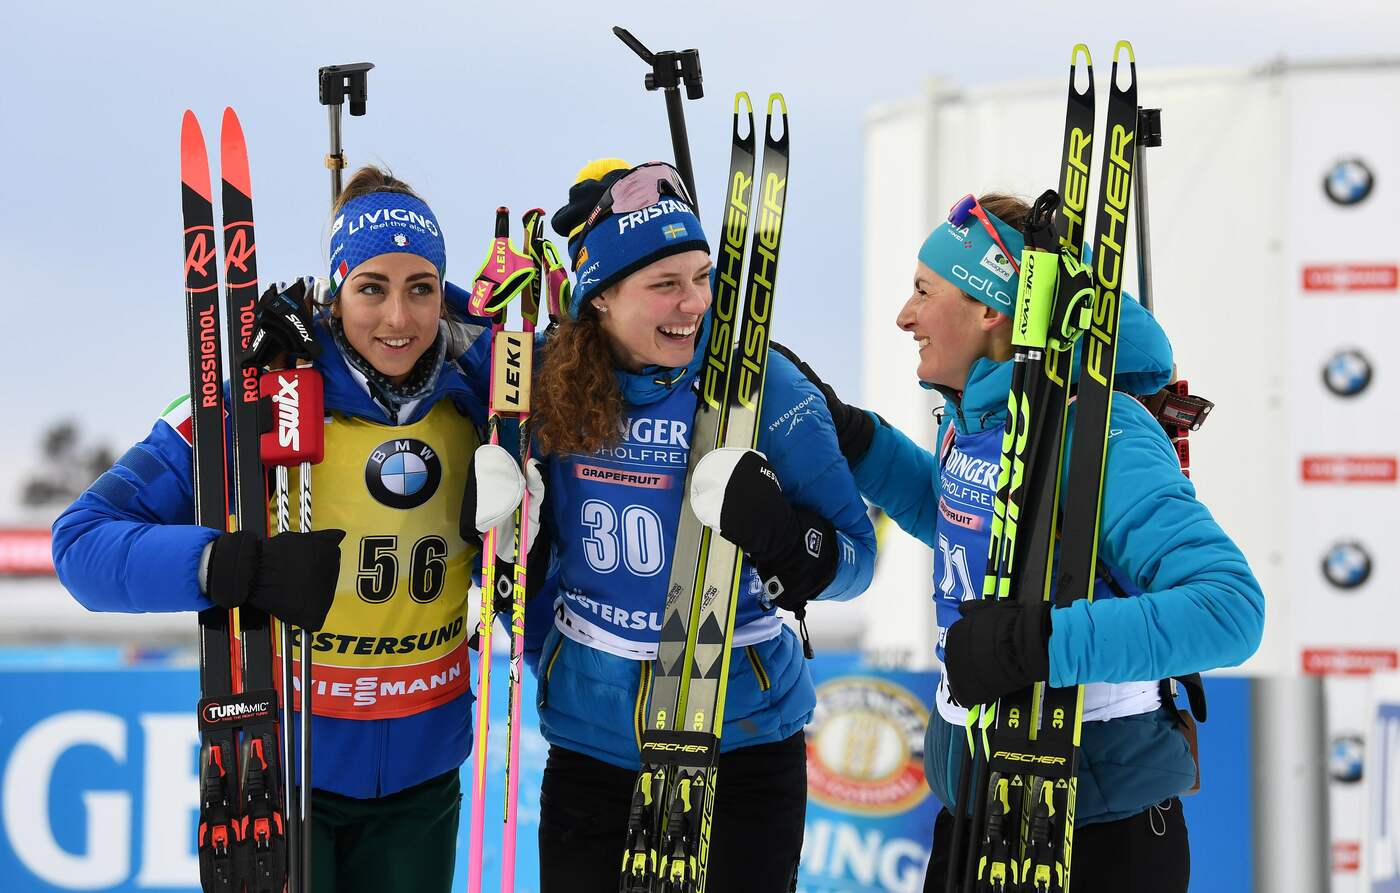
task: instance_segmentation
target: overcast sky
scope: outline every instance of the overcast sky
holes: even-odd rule
[[[186,388],[178,177],[178,123],[186,106],[198,112],[215,155],[220,110],[232,104],[242,117],[250,148],[262,280],[325,271],[327,118],[315,95],[315,70],[325,64],[371,60],[369,116],[344,121],[350,163],[384,162],[426,196],[446,230],[449,278],[468,279],[480,263],[496,206],[557,208],[577,168],[589,158],[617,154],[636,162],[671,156],[663,101],[642,89],[643,65],[609,33],[622,23],[654,49],[700,48],[706,97],[686,106],[704,219],[715,230],[734,90],[785,92],[791,112],[792,162],[775,331],[847,394],[858,395],[861,172],[863,118],[873,105],[918,94],[930,75],[968,86],[1062,76],[1071,44],[1083,40],[1104,57],[1120,36],[1133,40],[1147,103],[1153,70],[1192,65],[1255,65],[1280,56],[1301,59],[1393,56],[1400,33],[1400,5],[1392,2],[1267,0],[1156,2],[849,3],[777,0],[699,4],[476,2],[128,2],[8,3],[0,59],[0,259],[8,318],[0,361],[0,523],[13,516],[15,481],[35,464],[39,431],[58,417],[73,417],[120,452],[144,434],[165,403]]]

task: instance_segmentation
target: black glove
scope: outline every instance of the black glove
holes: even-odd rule
[[[286,532],[264,540],[248,532],[226,533],[214,540],[209,559],[206,592],[214,603],[226,608],[235,608],[246,604],[264,611],[294,626],[313,631],[321,629],[332,605],[340,566],[340,543],[346,534],[344,530],[326,529],[306,533]]]
[[[1003,696],[1020,690],[1035,682],[1048,680],[1049,671],[1048,642],[1052,628],[1050,608],[1045,603],[1025,604],[1008,600],[974,599],[962,602],[959,608],[961,617],[948,628],[944,645],[944,663],[949,687],[954,702],[965,707],[990,704]]]
[[[875,422],[865,410],[844,403],[831,386],[824,382],[810,366],[785,346],[772,341],[771,348],[791,361],[806,378],[821,391],[824,397],[837,434],[839,448],[849,464],[853,465],[863,458],[870,446],[875,433]]]
[[[288,362],[300,358],[314,359],[320,356],[322,348],[312,335],[312,321],[307,293],[307,279],[298,279],[288,286],[271,285],[267,288],[259,300],[256,321],[256,330],[242,365],[260,368],[271,365],[279,356]]]
[[[774,471],[762,454],[751,450],[727,448],[711,451],[697,465],[691,479],[691,504],[697,518],[743,550],[764,582],[770,602],[795,613],[830,584],[837,570],[837,540],[833,523],[814,512],[788,504]]]

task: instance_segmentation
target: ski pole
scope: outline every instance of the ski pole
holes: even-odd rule
[[[1139,107],[1137,111],[1137,132],[1136,141],[1139,147],[1134,174],[1134,190],[1138,198],[1135,217],[1139,288],[1139,302],[1148,312],[1153,312],[1152,269],[1145,157],[1149,154],[1140,150],[1144,148],[1153,148],[1162,146],[1160,110]]]
[[[653,69],[645,75],[644,84],[648,91],[661,89],[664,93],[677,169],[691,196],[694,207],[698,214],[698,205],[695,201],[696,191],[682,101],[679,90],[680,83],[685,83],[687,98],[694,100],[703,97],[703,87],[698,49],[652,52],[624,28],[615,25],[612,32]]]
[[[502,851],[501,893],[514,893],[521,730],[520,721],[522,689],[528,553],[531,545],[528,527],[530,496],[527,483],[515,520],[516,557],[512,597],[507,726],[506,794]],[[530,452],[529,410],[529,385],[531,380],[533,335],[538,318],[541,294],[547,287],[547,262],[543,245],[544,210],[536,208],[526,213],[523,218],[525,252],[534,264],[535,278],[521,293],[522,336],[520,340],[520,396],[515,407],[519,427],[518,450],[523,473],[528,477]]]
[[[342,173],[347,163],[342,150],[341,137],[341,114],[343,105],[348,98],[351,116],[362,116],[366,113],[367,85],[367,72],[374,67],[373,63],[350,63],[352,64],[323,66],[318,71],[319,93],[320,102],[328,107],[330,138],[330,150],[325,159],[325,165],[331,171],[332,202],[338,199],[342,190]]]
[[[509,209],[500,206],[496,211],[494,235],[491,247],[474,283],[468,313],[491,319],[491,374],[488,399],[488,443],[500,444],[502,422],[507,415],[518,416],[523,406],[528,406],[529,370],[525,365],[532,342],[525,333],[505,331],[510,301],[533,285],[538,271],[534,262],[509,242]],[[479,624],[473,637],[478,655],[478,676],[475,738],[472,759],[472,797],[467,886],[468,893],[482,893],[485,797],[489,726],[491,644],[498,596],[509,596],[515,591],[510,580],[498,576],[497,555],[498,529],[493,527],[482,534]],[[508,878],[513,885],[513,855],[510,851],[508,863],[503,857],[503,885]],[[516,516],[517,549],[523,547],[521,514],[518,508]],[[507,802],[507,835],[513,835],[514,827],[510,822],[511,801]],[[528,497],[523,498],[521,508],[528,508]],[[518,699],[518,689],[512,685],[512,692]],[[524,587],[519,576],[515,585]]]

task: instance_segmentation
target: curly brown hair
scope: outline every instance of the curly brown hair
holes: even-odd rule
[[[590,455],[621,441],[625,413],[622,393],[614,372],[615,358],[596,311],[590,303],[580,308],[579,320],[562,320],[546,342],[535,378],[531,421],[538,446],[546,454],[572,453]]]

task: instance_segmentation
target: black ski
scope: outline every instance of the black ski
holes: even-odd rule
[[[190,382],[191,434],[195,523],[223,531],[228,523],[225,478],[225,441],[221,351],[219,341],[218,280],[209,161],[202,132],[194,113],[185,111],[181,131],[181,168],[185,263],[184,267]],[[237,714],[231,612],[216,606],[199,613],[201,700],[198,707],[201,735],[198,852],[202,889],[208,893],[242,893],[241,874],[235,861],[241,849],[238,790]]]
[[[267,537],[268,499],[265,470],[260,457],[258,407],[260,389],[258,368],[243,368],[242,362],[254,335],[258,285],[250,174],[245,140],[239,119],[231,108],[225,108],[221,124],[221,168],[224,261],[232,395],[231,423],[233,512],[229,520],[232,528]],[[269,712],[254,715],[244,722],[240,755],[241,837],[249,893],[281,893],[287,874],[286,794],[292,789],[286,776],[276,707]],[[239,609],[244,697],[255,703],[276,703],[271,620],[265,612],[246,606]],[[291,679],[283,679],[284,690],[290,691]]]

